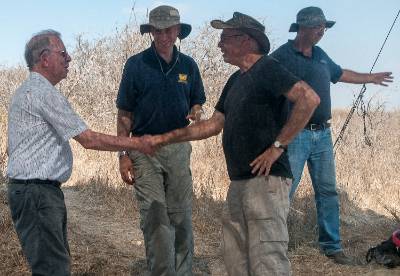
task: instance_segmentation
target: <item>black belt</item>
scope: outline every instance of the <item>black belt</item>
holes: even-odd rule
[[[310,123],[305,126],[305,129],[313,131],[322,130],[329,128],[332,125],[328,122],[323,122],[325,123],[320,123],[314,124],[316,123]]]
[[[20,179],[14,179],[10,178],[9,181],[10,184],[40,184],[51,185],[56,187],[60,187],[61,185],[62,184],[58,181],[52,180],[32,179],[28,179],[24,180]]]

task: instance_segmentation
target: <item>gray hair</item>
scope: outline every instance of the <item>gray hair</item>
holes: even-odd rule
[[[39,62],[41,54],[46,50],[49,49],[50,44],[50,40],[49,38],[53,36],[57,37],[61,39],[61,34],[55,30],[49,29],[48,30],[44,30],[37,33],[33,35],[29,41],[27,43],[25,47],[25,54],[24,54],[27,65],[30,71],[31,70],[32,70],[35,64]]]

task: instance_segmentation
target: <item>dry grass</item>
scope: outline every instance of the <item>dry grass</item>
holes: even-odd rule
[[[371,113],[369,131],[372,147],[366,146],[362,138],[362,122],[356,115],[351,122],[344,140],[336,153],[337,177],[341,200],[341,215],[344,244],[354,254],[362,255],[368,247],[387,235],[395,226],[395,221],[400,215],[398,204],[400,197],[398,186],[400,143],[400,112],[387,112],[378,105]],[[94,42],[87,42],[84,37],[78,37],[76,48],[71,51],[73,59],[71,64],[69,77],[60,84],[59,88],[69,99],[76,110],[94,130],[115,134],[116,111],[115,100],[123,65],[127,57],[148,47],[150,38],[140,36],[136,27],[127,27],[110,36]],[[220,213],[229,182],[219,136],[193,143],[192,170],[194,181],[194,226],[197,238],[210,245],[208,250],[218,250],[220,235]],[[106,215],[119,219],[137,217],[137,211],[131,189],[123,184],[119,176],[117,159],[115,153],[99,152],[82,149],[77,143],[72,142],[74,154],[74,168],[72,177],[68,184],[79,190],[88,205],[102,204],[107,207]],[[316,228],[313,194],[308,176],[306,172],[290,214],[291,256],[296,274],[314,274],[314,261],[321,261],[315,248]],[[210,116],[227,77],[235,69],[224,63],[217,47],[218,33],[208,27],[203,27],[196,37],[182,41],[181,50],[192,56],[198,62],[207,94],[206,113]],[[103,254],[117,250],[112,245],[102,244],[92,238],[79,232],[79,226],[71,224],[70,237],[74,263],[73,268],[81,275],[127,273],[122,260]],[[3,183],[1,184],[0,205],[0,273],[5,274],[20,274],[27,271],[9,215]],[[0,184],[5,182],[4,172],[6,163],[6,118],[9,96],[27,75],[23,67],[0,69],[0,129],[2,134],[0,138]],[[346,111],[334,111],[332,133],[337,134],[346,116]],[[337,274],[337,268],[330,266],[324,270],[326,274]],[[363,239],[366,227],[370,230],[369,238]],[[366,273],[354,270],[350,274]],[[346,269],[338,270],[346,275]]]

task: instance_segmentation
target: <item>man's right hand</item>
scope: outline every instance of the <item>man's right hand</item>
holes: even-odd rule
[[[121,177],[124,182],[129,185],[133,185],[135,181],[134,176],[134,172],[133,163],[129,156],[128,155],[124,155],[119,158],[119,166]]]
[[[143,135],[145,136],[137,137],[133,137],[130,139],[135,139],[135,140],[137,143],[136,151],[137,150],[145,154],[147,154],[153,156],[160,146],[160,145],[154,142],[152,136],[148,135]]]

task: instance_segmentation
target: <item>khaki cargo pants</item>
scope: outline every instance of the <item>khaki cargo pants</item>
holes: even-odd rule
[[[261,176],[249,179],[237,181],[232,181],[229,188],[223,214],[223,224],[224,260],[228,274],[231,276],[262,275],[290,275],[290,263],[287,256],[288,240],[287,221],[287,217],[289,209],[289,193],[291,180],[286,178],[273,176]]]
[[[159,276],[164,275],[192,275],[193,241],[191,213],[192,215],[192,180],[190,168],[190,161],[191,147],[190,143],[181,143],[164,146],[153,156],[146,155],[139,152],[131,152],[130,156],[134,164],[135,184],[135,192],[140,210],[140,224],[144,237],[149,275]]]

